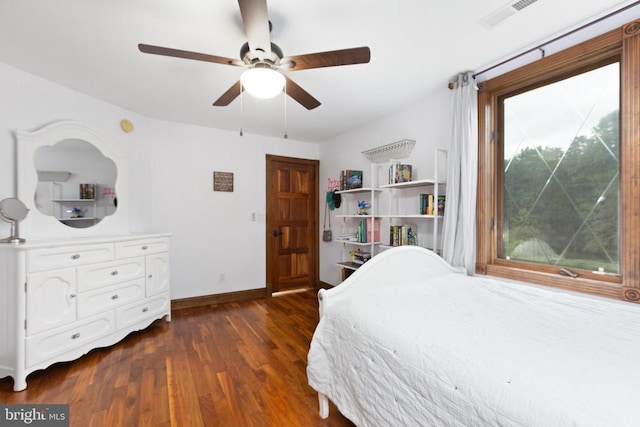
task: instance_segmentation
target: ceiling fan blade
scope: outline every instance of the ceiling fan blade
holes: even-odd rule
[[[366,47],[353,48],[315,53],[293,56],[285,58],[280,62],[286,66],[288,62],[293,63],[287,70],[294,71],[308,69],[337,66],[367,63],[370,61],[370,49]]]
[[[270,31],[267,5],[266,0],[238,0],[245,31],[250,50],[257,55],[257,52],[265,52],[265,57],[270,56],[271,52]]]
[[[321,103],[311,95],[292,80],[285,75],[286,85],[286,93],[303,106],[307,109],[311,110],[321,105]]]
[[[244,64],[240,61],[235,59],[200,53],[175,49],[145,44],[138,44],[139,50],[144,53],[189,59],[215,63],[230,65],[241,66]]]
[[[238,81],[233,85],[212,104],[215,106],[226,106],[230,104],[234,99],[238,97],[243,89],[240,81]]]

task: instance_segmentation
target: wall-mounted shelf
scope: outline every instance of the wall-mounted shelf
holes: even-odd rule
[[[37,173],[39,182],[63,182],[67,180],[70,176],[72,172],[64,171],[48,171],[38,170]]]
[[[380,163],[387,162],[395,158],[395,160],[409,157],[415,145],[415,140],[404,139],[399,141],[361,152],[371,163]]]
[[[425,179],[421,180],[418,180],[406,182],[390,184],[381,185],[380,188],[409,188],[435,184],[437,182],[432,179]]]
[[[358,193],[362,193],[374,191],[381,191],[380,189],[374,188],[357,188],[353,189],[345,190],[341,190],[334,192],[337,194],[341,194]]]

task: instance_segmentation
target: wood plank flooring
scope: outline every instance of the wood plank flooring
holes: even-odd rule
[[[306,426],[354,426],[332,406],[329,419],[323,420],[318,416],[317,394],[306,384],[306,358],[312,334],[318,321],[317,299],[315,290],[269,298],[173,311],[171,324],[159,319],[146,330],[134,333],[112,347],[94,350],[76,361],[56,364],[44,370],[32,373],[27,379],[28,388],[21,392],[12,392],[13,382],[11,378],[0,379],[0,403],[70,404],[70,426]]]

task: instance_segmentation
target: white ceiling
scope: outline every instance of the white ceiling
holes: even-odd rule
[[[461,71],[481,69],[633,2],[616,0],[539,0],[490,30],[477,22],[506,3],[502,0],[451,0],[438,2],[422,0],[268,0],[269,16],[273,24],[272,40],[283,49],[285,56],[369,45],[372,61],[368,64],[288,72],[289,76],[323,104],[314,110],[308,111],[289,98],[286,105],[288,137],[298,140],[319,142],[398,110],[442,90],[452,76]],[[238,79],[242,69],[223,65],[140,53],[136,44],[144,43],[235,58],[239,58],[239,49],[245,41],[237,0],[0,0],[0,61],[25,71],[149,117],[237,131],[240,127],[240,97],[227,107],[213,107],[212,103]],[[285,128],[283,95],[270,100],[259,100],[243,95],[243,128],[245,133],[282,137]]]

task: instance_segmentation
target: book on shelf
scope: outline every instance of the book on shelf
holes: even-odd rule
[[[396,163],[392,163],[389,167],[389,184],[403,183],[412,181],[412,165],[406,164]]]
[[[357,233],[353,232],[355,233],[342,233],[337,235],[336,238],[337,241],[346,241],[357,242],[358,240]]]
[[[366,227],[367,231],[366,238],[366,243],[380,242],[380,219],[376,218],[366,218]],[[372,239],[372,220],[373,222],[373,242]]]
[[[360,243],[369,243],[380,242],[380,218],[366,218],[359,221],[357,233],[358,239],[356,240]],[[373,226],[371,225],[373,220]]]
[[[440,216],[444,216],[445,207],[446,203],[446,196],[444,195],[438,195],[437,202],[437,215]]]
[[[79,198],[82,199],[95,199],[95,184],[88,184],[84,183],[86,184],[79,184]]]
[[[366,252],[359,249],[354,250],[350,251],[350,261],[351,263],[361,265],[371,259],[371,254],[370,252]]]
[[[340,189],[343,190],[362,188],[363,184],[363,170],[344,170],[340,172]]]
[[[417,240],[418,230],[416,224],[406,224],[402,225],[390,225],[390,246],[417,245]]]
[[[420,214],[427,215],[433,215],[434,203],[434,198],[433,194],[426,194],[422,193],[419,197],[419,210]]]
[[[434,215],[443,216],[445,207],[446,195],[438,195],[437,197],[433,194],[420,194],[419,208],[420,214],[429,215]]]

